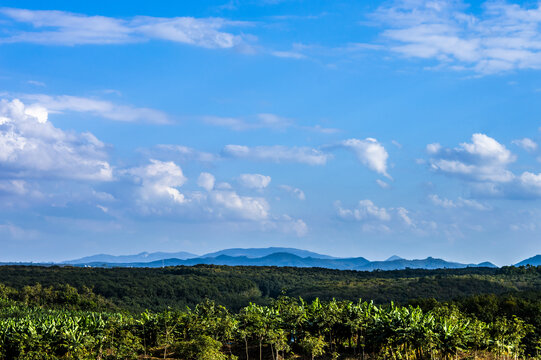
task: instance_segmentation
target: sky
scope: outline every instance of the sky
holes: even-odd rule
[[[201,254],[225,248],[283,246],[306,249],[340,257],[362,256],[371,260],[382,260],[394,254],[410,259],[430,256],[470,263],[488,261],[505,266],[541,252],[541,5],[532,1],[391,0],[387,1],[220,0],[212,1],[49,1],[3,0],[0,11],[0,261],[59,261],[100,253],[133,254],[145,251],[185,251]]]

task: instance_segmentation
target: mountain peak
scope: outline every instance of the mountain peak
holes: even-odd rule
[[[517,266],[527,266],[525,265],[540,266],[541,264],[541,254],[539,254],[524,260],[514,265]]]
[[[392,256],[385,260],[386,261],[390,261],[403,260],[405,259],[401,257],[396,255],[394,255]]]

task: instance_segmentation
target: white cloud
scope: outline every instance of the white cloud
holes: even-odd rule
[[[364,221],[370,220],[389,221],[391,217],[386,209],[378,207],[370,200],[360,200],[357,207],[353,209],[349,209],[343,208],[339,202],[336,205],[339,217],[345,220],[349,220]]]
[[[23,180],[0,180],[0,191],[5,192],[11,194],[20,195],[24,195],[28,193],[27,183]]]
[[[460,176],[468,180],[477,181],[508,182],[512,180],[514,176],[506,167],[512,162],[515,161],[515,157],[506,147],[487,135],[478,133],[472,135],[472,143],[461,143],[459,147],[453,148],[443,148],[438,144],[431,144],[427,146],[427,151],[431,157],[429,161],[431,169],[435,171],[450,175]]]
[[[305,194],[301,189],[292,187],[293,186],[285,185],[280,185],[279,187],[289,193],[293,195],[298,199],[300,200],[304,200],[306,199]]]
[[[32,30],[26,31],[11,30],[8,36],[0,37],[0,42],[7,43],[15,43],[22,42],[53,45],[61,45],[68,46],[90,44],[109,44],[130,43],[146,41],[153,39],[169,41],[207,48],[233,48],[244,44],[244,36],[221,31],[225,27],[246,26],[250,23],[234,22],[219,18],[202,18],[184,17],[164,18],[141,16],[125,19],[101,16],[90,16],[60,11],[15,9],[11,8],[2,8],[0,12],[5,18],[4,23],[9,19],[14,22],[32,25]]]
[[[0,233],[3,239],[10,239],[8,238],[20,240],[27,239],[33,239],[37,238],[40,234],[35,230],[31,230],[26,227],[24,228],[8,223],[3,223],[5,224],[0,224]]]
[[[341,142],[341,146],[349,149],[355,153],[359,161],[372,170],[378,173],[390,178],[387,172],[387,164],[388,154],[384,147],[374,138],[367,138],[363,140],[352,139],[345,140]]]
[[[4,174],[13,177],[51,177],[84,180],[108,181],[113,179],[113,169],[107,161],[107,155],[105,151],[105,145],[90,133],[70,133],[54,127],[48,120],[48,114],[46,109],[36,106],[26,106],[17,99],[12,101],[0,100],[0,166]]]
[[[470,182],[471,195],[477,197],[501,197],[510,199],[541,198],[541,175],[526,171],[519,175],[512,172],[506,168],[517,159],[505,146],[484,134],[473,134],[471,143],[461,143],[457,148],[445,148],[432,144],[427,147],[427,151],[431,157],[428,161],[432,170],[447,175],[459,177]],[[458,207],[467,206],[467,202],[472,201],[463,199],[457,202],[444,199],[435,198],[431,200],[437,205],[447,207]],[[470,203],[470,207],[476,207],[480,208],[478,204]]]
[[[523,190],[533,195],[541,196],[541,174],[536,174],[529,172],[523,172],[518,178],[518,183]]]
[[[179,161],[191,161],[193,160],[203,162],[212,162],[217,160],[218,156],[211,153],[199,151],[195,149],[185,146],[179,145],[159,144],[154,149],[146,150],[141,151],[155,157],[164,157],[172,160]]]
[[[534,151],[538,148],[538,144],[532,140],[528,138],[522,138],[524,139],[520,139],[514,140],[512,142],[513,144],[520,147],[525,150],[530,152]]]
[[[427,145],[426,149],[429,154],[435,154],[439,152],[441,150],[442,146],[438,143],[433,143]]]
[[[215,177],[211,174],[206,172],[202,172],[199,177],[197,183],[197,185],[203,188],[208,191],[209,191],[213,190],[215,183]]]
[[[390,186],[389,184],[379,179],[376,179],[376,183],[379,184],[377,185],[384,189],[389,188]]]
[[[247,119],[236,117],[229,117],[207,116],[202,117],[201,121],[209,125],[227,128],[234,131],[244,131],[262,129],[269,129],[277,131],[282,131],[291,128],[323,134],[333,134],[339,132],[339,129],[323,127],[318,124],[311,126],[305,126],[296,124],[294,120],[271,113],[261,113]]]
[[[240,196],[236,192],[232,191],[217,190],[210,193],[209,196],[209,201],[214,207],[213,212],[219,217],[229,217],[238,218],[246,220],[263,220],[268,218],[269,206],[265,199],[252,197]]]
[[[293,122],[289,119],[274,114],[266,113],[260,113],[262,114],[257,114],[253,120],[249,121],[239,118],[228,117],[206,116],[202,118],[202,121],[207,124],[216,126],[225,127],[235,131],[242,131],[258,129],[266,129],[283,130],[293,125]]]
[[[181,168],[173,162],[164,162],[156,160],[150,160],[150,164],[126,170],[125,174],[133,176],[138,184],[136,188],[138,199],[136,200],[137,210],[145,215],[152,214],[162,216],[166,215],[178,219],[188,219],[196,221],[247,221],[258,222],[262,224],[272,223],[276,221],[282,223],[282,220],[276,220],[270,213],[270,207],[266,199],[259,197],[244,196],[237,193],[229,184],[221,183],[216,184],[216,179],[212,174],[203,172],[199,176],[197,184],[207,192],[193,191],[182,191],[178,190],[188,181]]]
[[[428,196],[432,203],[437,206],[449,209],[462,208],[469,208],[482,211],[490,210],[490,207],[482,204],[475,200],[468,199],[464,199],[460,197],[455,201],[445,198],[440,198],[437,194],[432,194]]]
[[[275,229],[287,234],[290,233],[294,233],[298,237],[303,237],[307,235],[309,229],[306,223],[301,219],[295,219],[287,215],[283,215],[283,216],[275,218],[272,222],[268,222],[264,224],[264,228],[270,230]]]
[[[271,181],[271,177],[269,176],[258,174],[241,174],[239,178],[239,183],[243,186],[247,188],[254,189],[262,189],[267,187]]]
[[[27,83],[28,84],[41,87],[45,87],[47,85],[43,82],[34,80],[28,80]]]
[[[152,202],[166,198],[171,200],[177,203],[182,204],[186,202],[186,198],[177,188],[182,186],[187,180],[179,166],[172,162],[164,162],[156,160],[150,160],[150,164],[145,166],[128,170],[128,173],[137,177],[141,183],[141,187],[140,192],[143,200]]]
[[[139,108],[127,105],[121,105],[113,103],[109,101],[89,98],[65,95],[55,96],[40,94],[20,94],[21,98],[31,103],[52,113],[75,112],[85,112],[108,119],[116,121],[131,122],[145,122],[161,124],[166,124],[171,122],[168,115],[158,110],[147,108]]]
[[[320,125],[315,125],[313,126],[306,126],[300,127],[303,129],[314,132],[324,134],[334,134],[340,132],[340,130],[336,128],[331,128],[323,127]]]
[[[288,162],[302,163],[312,165],[324,165],[331,156],[316,149],[305,147],[268,146],[261,146],[251,147],[239,145],[226,145],[222,151],[223,155],[229,157],[259,161]]]
[[[412,220],[409,215],[409,211],[406,209],[402,207],[400,207],[396,209],[396,210],[398,217],[408,226],[415,226]]]
[[[412,231],[418,235],[426,235],[432,231],[433,224],[424,220],[414,219],[419,217],[419,215],[415,216],[407,209],[403,207],[393,207],[387,208],[378,206],[371,200],[365,199],[358,202],[357,206],[350,208],[344,208],[340,201],[335,202],[335,207],[338,218],[345,221],[357,222],[361,224],[361,229],[366,232],[390,233],[404,231]]]
[[[408,57],[433,60],[445,68],[457,70],[468,70],[481,74],[489,74],[518,69],[541,69],[541,33],[539,29],[541,22],[541,9],[539,4],[533,6],[514,4],[503,1],[486,1],[481,6],[481,10],[478,14],[468,11],[468,5],[460,0],[453,1],[439,0],[426,1],[412,0],[396,0],[381,6],[373,15],[385,29],[381,35],[387,42],[387,49]]]
[[[271,55],[282,58],[297,59],[303,59],[307,56],[299,52],[291,51],[273,51],[272,50]]]

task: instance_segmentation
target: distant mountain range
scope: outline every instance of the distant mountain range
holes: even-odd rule
[[[537,255],[530,258],[524,260],[516,264],[515,266],[523,266],[528,265],[537,266],[541,266],[541,255]]]
[[[276,247],[269,247],[267,248],[235,248],[227,249],[211,253],[206,254],[200,257],[217,257],[221,255],[225,255],[233,257],[237,257],[244,256],[250,258],[258,258],[277,253],[287,253],[291,254],[296,255],[303,258],[310,257],[317,259],[337,259],[331,256],[294,248]]]
[[[100,254],[62,262],[62,264],[82,264],[98,262],[111,263],[123,263],[146,262],[150,262],[167,258],[187,259],[199,257],[198,255],[187,252],[178,252],[174,253],[158,252],[151,253],[145,252],[134,255],[122,255],[116,256],[114,255]]]
[[[80,266],[113,267],[155,267],[184,265],[188,266],[202,264],[241,266],[280,266],[303,267],[316,267],[343,270],[397,270],[409,268],[416,269],[456,268],[475,267],[497,267],[488,261],[478,264],[463,264],[430,257],[425,259],[407,260],[395,255],[384,261],[370,261],[364,257],[346,258],[339,258],[299,249],[292,248],[272,247],[269,248],[249,248],[245,249],[239,248],[227,249],[200,256],[184,252],[174,253],[142,253],[135,255],[112,256],[103,254],[62,262],[66,264]]]

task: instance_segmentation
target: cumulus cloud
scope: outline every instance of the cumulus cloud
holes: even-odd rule
[[[137,210],[144,215],[165,215],[177,219],[200,221],[256,222],[265,228],[305,235],[306,226],[303,222],[285,215],[277,216],[270,213],[270,206],[265,198],[241,195],[228,184],[224,183],[217,183],[214,175],[206,172],[200,173],[196,184],[207,191],[203,192],[197,191],[179,190],[188,181],[180,166],[171,161],[167,162],[151,159],[149,164],[125,170],[124,174],[133,177],[137,185],[135,190],[138,197],[136,201]],[[246,178],[250,185],[261,187],[267,186],[271,178],[254,176]],[[248,175],[259,175],[257,174],[244,174]]]
[[[215,178],[212,174],[205,172],[204,172],[200,174],[200,175],[197,182],[197,185],[203,188],[208,191],[209,191],[213,190],[215,183]]]
[[[354,152],[360,162],[372,170],[380,174],[390,178],[389,174],[387,172],[387,164],[388,154],[384,147],[374,138],[367,138],[363,140],[353,139],[344,140],[339,145]]]
[[[527,170],[521,174],[515,174],[506,168],[517,159],[506,147],[494,139],[483,134],[473,134],[471,143],[462,143],[456,148],[445,148],[438,144],[431,144],[427,146],[427,152],[430,157],[428,161],[430,168],[434,171],[447,175],[461,178],[469,182],[472,196],[479,197],[503,197],[511,199],[537,198],[541,196],[541,175]],[[435,203],[441,205],[446,203],[442,198],[441,202],[436,199]],[[447,208],[453,203],[457,208],[459,203],[447,202]],[[462,199],[462,204],[468,200]]]
[[[210,193],[209,196],[209,202],[214,205],[213,210],[214,214],[220,218],[226,217],[231,218],[237,218],[247,220],[264,220],[268,218],[269,212],[269,206],[266,200],[262,198],[242,196],[238,195],[235,191],[218,190]]]
[[[126,19],[101,16],[90,16],[62,11],[17,9],[11,8],[1,8],[0,13],[4,18],[4,25],[8,20],[12,23],[28,24],[32,26],[32,30],[23,30],[11,29],[7,36],[0,37],[0,43],[17,43],[21,42],[51,45],[62,45],[67,46],[91,44],[108,44],[131,43],[146,41],[153,39],[180,43],[207,48],[231,48],[242,46],[245,42],[244,36],[222,31],[228,27],[246,26],[250,23],[229,21],[221,18],[206,18],[180,17],[166,18],[143,16],[138,16]]]
[[[536,150],[538,146],[538,144],[532,140],[528,138],[522,138],[524,139],[520,139],[514,140],[512,142],[513,144],[520,147],[525,150],[531,152]]]
[[[187,201],[184,195],[177,188],[182,186],[187,180],[179,166],[172,162],[164,162],[151,159],[148,165],[128,170],[128,173],[137,177],[142,185],[140,191],[142,198],[147,201],[151,202],[165,198],[170,199],[177,203],[181,204]]]
[[[97,116],[116,121],[131,122],[146,122],[160,124],[166,124],[171,122],[167,114],[155,109],[134,107],[129,105],[120,105],[109,101],[97,99],[66,95],[53,96],[42,94],[20,94],[20,98],[33,104],[37,109],[44,108],[51,113],[78,112],[89,113]]]
[[[292,187],[293,186],[285,185],[280,185],[279,187],[283,190],[291,194],[300,200],[304,200],[306,199],[305,194],[301,189]]]
[[[515,4],[504,1],[487,1],[482,4],[480,13],[469,11],[468,5],[460,0],[449,1],[445,0],[424,1],[418,0],[395,0],[381,6],[372,16],[385,28],[380,36],[387,41],[386,45],[388,50],[407,57],[432,60],[442,67],[455,70],[468,70],[480,74],[490,74],[517,69],[541,69],[541,33],[539,29],[541,22],[541,5]]]
[[[528,193],[532,195],[541,196],[541,173],[536,174],[529,172],[523,172],[517,179],[518,183],[523,190]]]
[[[267,187],[271,181],[271,177],[269,176],[258,174],[241,174],[238,180],[241,185],[247,188],[254,189],[262,189]]]
[[[12,101],[0,100],[0,166],[4,174],[16,178],[23,178],[50,177],[82,180],[109,181],[113,179],[113,169],[108,162],[104,144],[90,133],[74,133],[66,132],[53,126],[48,120],[48,114],[47,109],[36,105],[26,106],[20,101],[16,99]]]
[[[428,144],[427,151],[431,157],[429,161],[431,170],[445,174],[459,176],[469,180],[476,181],[508,182],[513,179],[513,175],[506,167],[517,158],[503,145],[498,142],[494,139],[484,134],[477,133],[472,135],[472,143],[461,143],[457,148],[444,148],[437,144]]]
[[[312,165],[324,165],[331,156],[319,150],[307,147],[266,146],[261,146],[251,147],[240,145],[226,145],[222,151],[222,154],[227,157],[246,159],[257,161],[286,162],[302,163]]]

